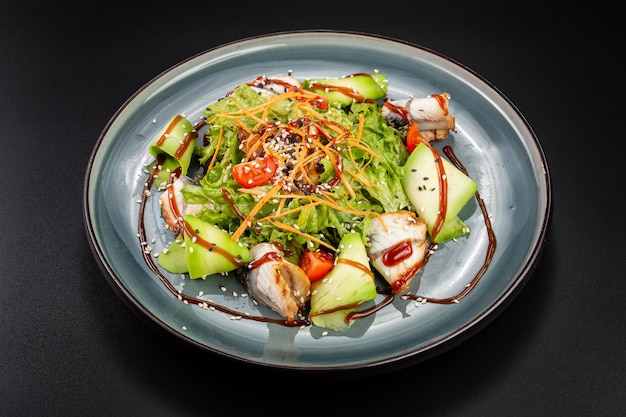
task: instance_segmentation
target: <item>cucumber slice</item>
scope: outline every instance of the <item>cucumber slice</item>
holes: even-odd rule
[[[180,164],[182,174],[186,175],[193,155],[197,134],[193,132],[193,124],[187,119],[180,114],[171,118],[167,124],[154,139],[149,148],[149,152],[155,157],[162,153],[166,154],[173,158]]]
[[[360,73],[339,78],[309,79],[303,81],[303,87],[307,90],[312,91],[320,95],[328,98],[330,105],[346,106],[351,104],[356,101],[360,101],[369,99],[374,100],[384,98],[387,92],[387,86],[386,77],[382,74],[377,73],[371,74]]]
[[[310,301],[311,307],[309,317],[316,326],[338,331],[345,331],[353,324],[355,320],[347,320],[349,314],[366,301],[373,300],[376,296],[376,287],[363,240],[358,233],[350,233],[343,237],[339,246],[339,253],[334,267],[324,278],[311,284],[311,297]]]
[[[161,253],[157,259],[158,264],[171,273],[176,274],[188,273],[188,264],[184,244],[182,239],[177,239],[168,246],[168,250]]]
[[[249,251],[246,247],[231,239],[231,235],[212,224],[208,223],[193,215],[185,215],[184,220],[197,236],[203,240],[212,244],[211,249],[198,242],[190,233],[185,232],[185,246],[187,254],[187,259],[189,276],[193,279],[215,274],[229,272],[237,269],[244,263],[250,261]],[[228,252],[233,258],[239,261],[234,263],[230,257],[220,254],[222,250]]]
[[[371,76],[376,82],[384,92],[386,96],[388,89],[388,81],[387,77],[383,74],[377,72],[369,74],[371,75]]]
[[[420,143],[411,154],[405,163],[404,170],[403,187],[409,199],[414,206],[418,215],[424,219],[428,227],[428,231],[433,242],[439,243],[470,234],[470,228],[457,215],[477,191],[477,183],[447,160],[441,156],[447,180],[447,209],[444,222],[438,234],[433,237],[432,233],[439,217],[440,201],[440,190],[438,165],[435,160],[437,156],[433,148],[428,144]]]
[[[154,179],[153,182],[156,187],[160,187],[165,184],[169,183],[171,175],[181,164],[171,156],[167,155],[158,171],[157,175]],[[154,168],[154,164],[148,168],[153,169]]]

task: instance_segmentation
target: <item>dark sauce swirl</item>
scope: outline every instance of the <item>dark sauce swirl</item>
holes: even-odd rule
[[[229,315],[234,319],[243,319],[292,327],[303,327],[312,325],[308,318],[294,319],[279,319],[245,313],[208,300],[187,295],[175,287],[159,268],[149,250],[146,250],[147,240],[144,217],[147,203],[154,180],[159,172],[164,160],[164,155],[159,155],[149,178],[144,185],[140,206],[138,224],[138,236],[144,259],[150,269],[173,295],[184,303],[198,306],[205,309],[213,309]],[[496,239],[485,204],[478,190],[474,195],[481,210],[488,235],[488,244],[483,264],[477,273],[459,293],[445,298],[434,298],[411,293],[397,294],[391,287],[377,288],[377,292],[385,297],[382,300],[371,307],[353,312],[346,316],[346,321],[362,319],[375,313],[393,302],[396,296],[404,300],[415,300],[423,303],[452,304],[457,303],[472,291],[486,272],[493,258],[496,247]],[[449,145],[443,148],[445,154],[456,167],[466,174],[466,169],[458,159]],[[425,266],[431,255],[436,249],[436,245],[432,244],[428,247],[422,266]],[[170,177],[171,181],[176,180],[177,173]]]

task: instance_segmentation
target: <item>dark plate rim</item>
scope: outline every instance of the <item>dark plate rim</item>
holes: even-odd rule
[[[545,154],[536,134],[526,118],[512,101],[491,82],[464,64],[439,52],[424,46],[404,40],[374,33],[319,29],[311,30],[279,31],[234,40],[202,51],[174,64],[148,81],[132,94],[113,114],[98,137],[89,158],[84,178],[82,207],[84,224],[90,248],[99,267],[113,290],[136,315],[153,330],[199,352],[208,352],[231,361],[257,367],[289,371],[301,371],[315,373],[341,373],[348,371],[351,376],[388,372],[420,363],[439,355],[465,341],[491,323],[517,296],[530,280],[544,253],[552,220],[552,182]],[[322,34],[351,35],[393,42],[418,49],[441,58],[466,71],[486,84],[510,106],[530,133],[544,169],[543,178],[546,189],[545,199],[546,203],[539,235],[519,276],[498,299],[494,300],[489,309],[454,332],[409,353],[381,360],[353,365],[311,367],[305,366],[268,364],[239,357],[204,345],[175,331],[156,317],[131,294],[112,269],[96,237],[89,210],[88,192],[92,178],[92,171],[94,162],[107,133],[116,119],[139,94],[160,78],[189,61],[216,50],[251,40],[271,39],[285,35],[305,35],[308,34]]]

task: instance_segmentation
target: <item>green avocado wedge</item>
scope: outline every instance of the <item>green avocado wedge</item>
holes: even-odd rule
[[[447,160],[439,155],[431,146],[425,143],[420,143],[414,150],[406,161],[404,168],[403,187],[409,199],[414,206],[418,215],[424,219],[427,225],[429,234],[433,242],[440,243],[470,234],[470,228],[458,217],[459,213],[477,191],[477,183],[471,178]],[[438,233],[433,238],[433,231],[439,217],[441,189],[439,181],[440,177],[438,165],[436,159],[441,158],[447,181],[447,208],[444,222]]]
[[[220,273],[224,273],[232,271],[240,267],[250,260],[249,252],[248,248],[231,239],[231,235],[212,224],[208,223],[193,215],[185,215],[184,220],[189,228],[193,229],[193,234],[189,233],[185,230],[185,244],[189,276],[193,279]]]
[[[185,251],[184,240],[177,238],[168,246],[167,250],[162,252],[157,259],[158,264],[170,273],[179,274],[188,273],[188,263]]]
[[[348,106],[356,101],[369,100],[377,100],[385,97],[387,93],[387,79],[383,74],[377,73],[368,74],[366,73],[359,73],[338,78],[308,79],[303,81],[303,86],[306,90],[311,91],[328,98],[330,105]]]
[[[309,316],[313,324],[320,327],[336,331],[346,331],[355,321],[349,319],[348,315],[365,302],[374,299],[377,293],[374,278],[363,241],[360,235],[356,233],[349,233],[343,237],[339,245],[339,251],[334,268],[322,279],[311,283],[311,297],[310,301],[311,307]]]

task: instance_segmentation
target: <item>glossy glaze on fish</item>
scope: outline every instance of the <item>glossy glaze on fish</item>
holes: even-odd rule
[[[265,242],[257,245],[250,249],[250,260],[245,278],[245,283],[251,296],[262,304],[270,308],[289,320],[293,320],[306,305],[310,298],[310,282],[308,276],[300,267],[285,260],[281,252],[275,245]]]
[[[369,246],[367,250],[371,264],[390,285],[395,293],[403,292],[408,289],[409,283],[422,268],[429,243],[427,239],[427,227],[425,222],[414,213],[409,211],[396,211],[382,214],[374,219],[367,233]]]

